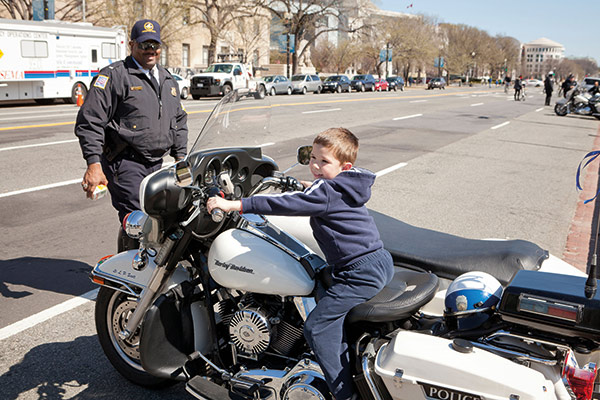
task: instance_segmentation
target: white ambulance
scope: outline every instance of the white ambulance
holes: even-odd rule
[[[73,23],[58,21],[29,21],[6,19],[0,19],[0,102],[5,101],[32,99],[41,104],[50,104],[56,99],[63,99],[69,103],[76,103],[79,94],[85,97],[93,77],[97,75],[100,69],[113,62],[126,58],[128,41],[125,31],[122,27],[112,28],[96,27],[88,23]]]

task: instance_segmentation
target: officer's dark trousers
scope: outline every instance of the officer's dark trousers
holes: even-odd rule
[[[324,373],[330,390],[337,400],[345,400],[350,398],[353,393],[352,378],[346,333],[344,329],[344,321],[347,314],[353,307],[370,299],[380,292],[385,285],[391,281],[393,274],[393,263],[390,255],[386,250],[382,249],[363,256],[349,265],[338,269],[332,272],[333,285],[327,290],[324,297],[320,299],[315,309],[309,314],[304,327],[304,333],[308,343],[313,350],[316,358]]]
[[[546,94],[545,103],[546,106],[549,106],[551,101],[552,94],[551,90],[549,93],[547,90]]]
[[[112,205],[118,212],[119,220],[122,222],[125,216],[132,211],[140,209],[139,194],[139,189],[141,182],[146,176],[160,168],[162,164],[162,160],[151,163],[144,162],[139,155],[133,153],[130,151],[126,150],[110,162],[103,156],[101,162],[103,171],[108,181],[108,187],[111,197]]]

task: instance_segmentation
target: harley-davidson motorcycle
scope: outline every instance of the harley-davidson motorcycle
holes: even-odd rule
[[[311,233],[307,217],[268,217],[215,210],[208,215],[205,204],[209,197],[219,195],[234,199],[259,193],[302,190],[297,180],[279,171],[275,160],[264,155],[258,142],[269,129],[269,100],[240,97],[233,91],[216,105],[186,159],[158,171],[144,179],[140,189],[141,209],[130,214],[124,223],[128,236],[139,240],[140,248],[100,259],[90,276],[100,287],[94,316],[99,339],[107,358],[124,377],[139,385],[155,387],[185,380],[187,392],[198,399],[264,399],[281,400],[332,399],[321,370],[303,336],[303,323],[329,281],[329,269]],[[472,240],[412,226],[380,213],[372,212],[385,245],[397,264],[393,280],[376,297],[354,308],[346,318],[356,393],[364,400],[435,399],[450,400],[499,399],[592,399],[596,374],[595,362],[600,341],[600,296],[595,291],[595,276],[588,277],[529,241],[518,240]],[[297,157],[299,163],[308,163],[311,146],[300,146]]]
[[[590,115],[600,119],[600,95],[592,95],[578,86],[576,86],[569,91],[568,91],[566,96],[556,102],[554,110],[558,116],[565,116],[569,114]]]

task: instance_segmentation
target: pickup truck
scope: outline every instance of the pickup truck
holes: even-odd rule
[[[253,79],[250,73],[244,64],[232,62],[213,63],[202,73],[193,75],[190,79],[190,91],[192,98],[196,100],[202,97],[224,95],[233,90],[237,90],[240,96],[249,95],[253,95],[257,98],[262,99],[266,96],[266,90],[265,83],[260,80]]]

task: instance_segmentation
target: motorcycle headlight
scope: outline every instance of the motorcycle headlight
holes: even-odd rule
[[[123,228],[126,233],[130,238],[135,239],[139,239],[144,232],[144,228],[148,219],[148,215],[143,212],[139,210],[137,210],[130,213],[124,218],[123,223]]]

